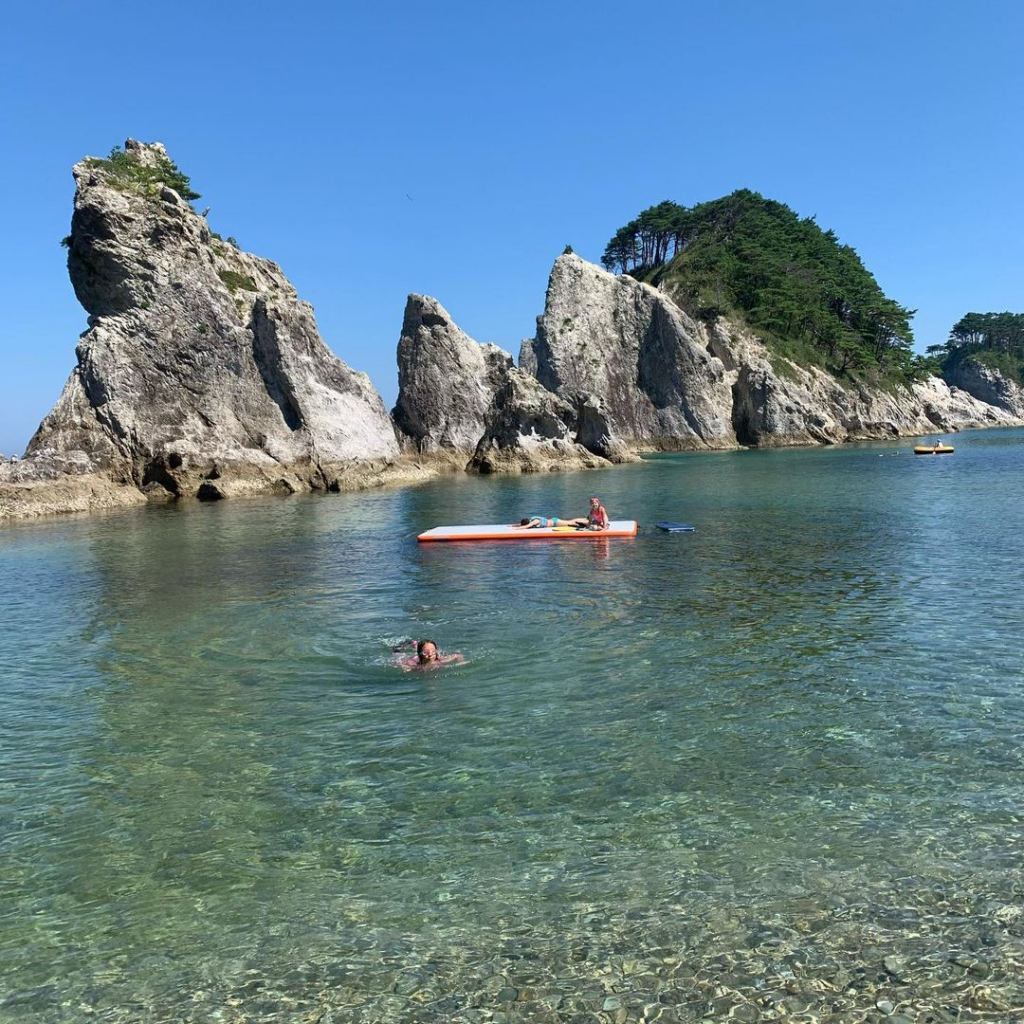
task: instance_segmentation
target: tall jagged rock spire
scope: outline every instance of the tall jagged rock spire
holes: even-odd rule
[[[574,405],[589,404],[601,409],[615,442],[631,448],[688,448],[725,447],[736,444],[730,419],[731,393],[720,361],[709,355],[699,326],[660,291],[625,276],[617,277],[571,253],[558,257],[550,275],[543,315],[538,318],[536,338],[524,343],[519,364],[531,370],[543,385]]]
[[[462,331],[441,304],[429,296],[413,294],[408,296],[398,348],[399,393],[393,416],[397,427],[420,453],[442,452],[461,453],[469,459],[485,429],[485,418],[496,391],[503,383],[513,363],[511,355],[493,344],[479,344]]]
[[[399,396],[393,415],[398,429],[420,454],[429,454],[481,472],[529,472],[587,467],[608,464],[576,442],[577,424],[576,409],[540,385],[535,378],[515,368],[510,354],[491,344],[479,344],[463,332],[440,303],[428,296],[413,294],[408,297],[398,350]]]
[[[376,470],[399,456],[398,442],[383,402],[366,375],[353,370],[331,353],[319,336],[312,308],[301,300],[276,264],[243,251],[213,233],[189,202],[188,180],[176,170],[162,145],[129,141],[108,160],[86,159],[74,166],[76,189],[68,263],[73,288],[89,315],[89,328],[77,346],[77,363],[60,399],[29,444],[27,463],[61,472],[99,474],[140,487],[155,483],[176,494],[214,496],[268,489],[343,486],[372,463]]]

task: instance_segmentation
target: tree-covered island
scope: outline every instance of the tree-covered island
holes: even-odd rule
[[[952,328],[948,340],[941,344],[930,346],[927,351],[936,362],[936,372],[950,372],[969,359],[1000,372],[1002,376],[1019,384],[1024,384],[1024,313],[1001,312],[975,313],[965,314]]]
[[[813,218],[801,218],[789,207],[744,188],[720,199],[685,207],[669,200],[648,208],[614,234],[601,257],[605,267],[663,287],[694,316],[709,322],[723,314],[746,322],[776,354],[800,365],[815,364],[840,377],[886,384],[908,384],[926,375],[926,364],[912,352],[911,311],[885,295],[852,246],[841,244],[834,231],[821,229]]]

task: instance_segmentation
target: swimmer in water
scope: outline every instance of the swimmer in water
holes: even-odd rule
[[[445,655],[440,652],[435,641],[424,639],[416,642],[416,655],[401,660],[400,665],[403,671],[425,670],[434,669],[446,664],[460,664],[465,662],[464,656],[460,653],[456,653]]]

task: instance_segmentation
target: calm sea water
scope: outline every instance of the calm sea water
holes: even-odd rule
[[[770,1019],[775,1011],[756,992],[811,978],[856,1004],[877,999],[867,979],[913,987],[913,1000],[1009,1018],[1024,1002],[1020,981],[1024,879],[1024,656],[1024,431],[959,434],[952,458],[914,458],[907,445],[663,457],[605,472],[500,479],[450,478],[419,487],[352,495],[194,504],[0,528],[0,1020],[571,1020],[574,1012],[633,1013],[608,992],[673,993],[679,1016],[730,1012],[716,991]],[[436,524],[510,521],[528,513],[584,515],[589,494],[600,494],[612,517],[640,520],[636,540],[417,546],[415,533]],[[392,642],[426,634],[468,657],[466,666],[406,675],[390,664]],[[696,533],[669,536],[648,527],[664,517],[694,523]]]

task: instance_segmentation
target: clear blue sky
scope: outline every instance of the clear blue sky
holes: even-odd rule
[[[686,205],[747,187],[787,203],[855,247],[888,294],[914,309],[918,348],[944,339],[952,323],[967,311],[1024,310],[1024,137],[1022,133],[1024,6],[1014,2],[786,2],[466,2],[236,2],[39,2],[7,5],[0,48],[0,185],[4,202],[0,284],[0,452],[20,451],[61,390],[86,321],[69,285],[60,240],[68,232],[73,188],[69,167],[85,154],[102,155],[127,137],[162,141],[211,207],[211,227],[276,261],[316,309],[322,336],[348,363],[369,373],[390,406],[396,391],[395,351],[407,292],[435,295],[470,335],[517,351],[542,309],[549,266],[567,243],[595,262],[613,231],[645,207],[668,197]]]

